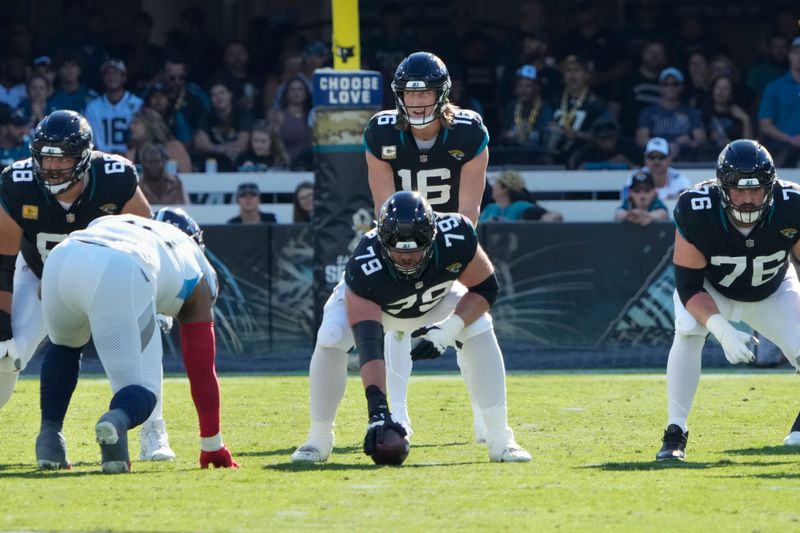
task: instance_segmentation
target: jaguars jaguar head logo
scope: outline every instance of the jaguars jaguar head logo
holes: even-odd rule
[[[791,239],[797,234],[798,230],[794,228],[785,228],[780,231],[780,233],[785,237]]]

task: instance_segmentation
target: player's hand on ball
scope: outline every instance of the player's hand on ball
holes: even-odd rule
[[[22,363],[17,350],[16,344],[13,338],[0,342],[0,372],[11,373],[21,370]]]
[[[758,344],[759,340],[749,334],[736,329],[723,317],[719,314],[714,314],[708,320],[706,326],[721,344],[727,360],[732,364],[749,363],[754,361],[755,357],[749,347],[748,343]]]
[[[233,458],[229,450],[224,446],[218,450],[211,452],[201,450],[199,461],[202,469],[207,469],[211,465],[217,468],[239,468],[238,463]]]
[[[367,432],[364,439],[364,453],[369,456],[375,454],[383,443],[386,437],[387,431],[393,431],[399,434],[400,436],[405,437],[406,431],[404,427],[393,419],[387,408],[376,413],[370,417]]]
[[[445,351],[448,346],[454,345],[456,336],[464,329],[464,321],[457,315],[454,314],[443,321],[417,329],[411,334],[412,344],[411,357],[414,361],[422,359],[432,359],[440,357]],[[422,339],[415,343],[415,339]]]

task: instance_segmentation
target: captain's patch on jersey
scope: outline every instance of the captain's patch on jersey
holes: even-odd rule
[[[795,228],[785,228],[780,231],[780,232],[783,236],[788,238],[790,239],[794,237],[797,233],[799,231]]]
[[[107,203],[100,206],[99,209],[105,213],[109,215],[112,215],[116,213],[118,209],[117,205],[114,203]]]
[[[461,161],[464,157],[465,155],[463,151],[457,149],[453,149],[448,151],[449,154],[458,161]]]
[[[25,219],[38,220],[38,214],[39,210],[38,206],[32,205],[25,205],[25,203],[22,207],[22,217]]]
[[[461,271],[464,265],[460,262],[456,262],[446,267],[446,270],[453,273],[457,273]]]
[[[396,145],[392,145],[388,146],[381,146],[381,159],[396,159],[397,155],[397,149]]]

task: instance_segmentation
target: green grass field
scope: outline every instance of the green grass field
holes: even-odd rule
[[[0,413],[0,530],[115,531],[434,531],[473,530],[556,531],[790,531],[800,529],[800,509],[794,508],[800,494],[800,453],[780,445],[800,406],[800,377],[782,373],[710,373],[703,376],[690,424],[687,462],[671,465],[653,462],[666,419],[663,374],[549,374],[508,376],[510,421],[519,442],[535,456],[528,464],[491,464],[485,448],[472,442],[471,413],[462,381],[454,376],[418,376],[413,379],[410,394],[415,433],[410,457],[403,467],[376,467],[359,449],[367,421],[361,383],[352,378],[340,412],[335,451],[327,465],[293,466],[288,458],[307,430],[307,378],[291,376],[223,377],[223,436],[243,468],[236,470],[199,470],[196,420],[185,379],[169,378],[165,385],[165,415],[178,459],[173,463],[135,463],[131,474],[104,475],[99,472],[99,450],[93,440],[93,425],[111,398],[105,380],[84,378],[79,384],[65,429],[74,470],[66,472],[38,472],[34,465],[34,442],[38,429],[38,380],[22,379],[13,399]],[[130,433],[132,457],[138,457],[138,429]]]

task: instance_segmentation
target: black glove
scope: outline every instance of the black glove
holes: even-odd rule
[[[412,333],[410,338],[414,339],[422,337],[411,350],[411,357],[412,361],[424,359],[434,359],[439,357],[443,354],[447,347],[436,340],[436,334],[440,332],[439,326],[433,325],[419,328]],[[430,331],[434,331],[433,339],[428,335]],[[412,339],[412,345],[414,344]]]
[[[407,433],[404,427],[393,419],[387,408],[374,413],[370,418],[367,432],[364,439],[364,453],[369,456],[375,452],[378,444],[383,442],[386,429],[392,429],[405,436]]]

